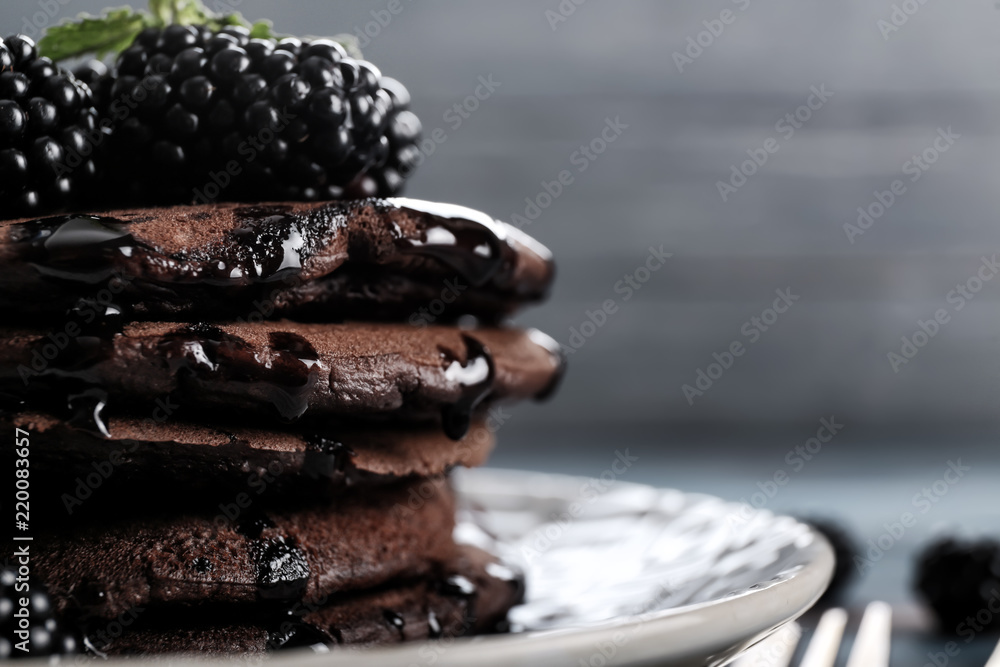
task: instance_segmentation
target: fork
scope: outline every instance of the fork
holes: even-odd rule
[[[872,602],[866,608],[846,667],[888,667],[889,663],[891,631],[891,607],[883,602]],[[833,667],[835,662],[847,622],[847,612],[840,608],[831,608],[823,614],[807,647],[799,667]],[[789,623],[735,661],[732,667],[788,667],[802,634],[800,626],[796,623]],[[985,667],[1000,667],[1000,645],[997,646]]]

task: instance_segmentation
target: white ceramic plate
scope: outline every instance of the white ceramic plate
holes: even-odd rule
[[[834,557],[827,542],[806,526],[794,520],[706,496],[619,482],[610,471],[603,480],[481,469],[455,475],[464,503],[457,538],[496,550],[526,572],[528,594],[525,604],[511,611],[512,634],[370,650],[348,650],[316,655],[308,651],[277,654],[269,663],[291,667],[350,666],[457,667],[601,667],[605,665],[683,667],[722,665],[807,610],[825,590],[833,571]]]

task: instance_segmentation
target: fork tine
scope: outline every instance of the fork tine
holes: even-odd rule
[[[847,667],[888,667],[889,661],[891,634],[891,607],[885,602],[873,602],[868,605],[863,616],[854,645],[847,663]]]
[[[782,627],[769,637],[756,645],[734,663],[732,667],[788,667],[801,637],[801,627],[796,623],[792,622]]]
[[[835,663],[841,641],[847,621],[847,612],[840,608],[831,608],[824,613],[820,620],[803,657],[800,667],[832,667]]]
[[[985,667],[1000,667],[1000,642],[994,650]]]

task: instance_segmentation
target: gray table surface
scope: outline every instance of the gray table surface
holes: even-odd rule
[[[603,429],[590,427],[541,428],[518,422],[518,409],[498,432],[500,444],[491,461],[491,466],[559,472],[597,478],[615,461],[616,451],[626,451],[639,460],[619,480],[713,494],[731,500],[749,502],[780,513],[833,518],[841,522],[856,537],[861,557],[868,558],[869,540],[877,541],[884,533],[908,511],[915,516],[915,523],[862,574],[857,575],[844,603],[858,614],[871,599],[892,602],[896,613],[892,665],[906,667],[925,665],[929,653],[940,653],[951,639],[932,632],[926,611],[913,595],[912,581],[914,556],[930,540],[943,534],[1000,536],[1000,506],[997,501],[1000,470],[995,431],[956,437],[948,430],[901,435],[880,429],[847,425],[809,461],[788,465],[785,457],[814,436],[818,423],[795,428],[748,428],[740,432],[706,432],[702,429],[639,426]],[[982,667],[997,641],[997,636],[977,636],[972,643],[958,642],[962,651],[948,663],[962,667]],[[970,469],[940,496],[933,487],[943,477],[951,462]],[[773,487],[769,484],[781,470],[787,474],[787,483]],[[935,501],[913,500],[927,488]],[[762,488],[771,495],[753,497]]]

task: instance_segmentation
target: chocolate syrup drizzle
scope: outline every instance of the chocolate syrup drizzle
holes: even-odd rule
[[[419,239],[406,238],[397,230],[396,244],[403,254],[428,256],[452,268],[473,285],[482,285],[513,269],[516,256],[503,225],[483,213],[462,207],[401,198],[349,204],[335,204],[293,216],[285,205],[240,207],[234,212],[245,224],[230,233],[232,243],[222,242],[212,255],[167,255],[136,240],[123,220],[86,215],[52,217],[11,225],[9,235],[28,261],[46,278],[94,286],[116,279],[123,267],[133,264],[155,268],[142,282],[141,291],[158,290],[158,298],[171,299],[171,285],[204,285],[229,288],[270,283],[301,274],[304,254],[346,221],[345,206],[391,206],[422,218],[426,224]],[[296,420],[308,410],[310,393],[319,380],[318,354],[305,339],[292,333],[273,333],[269,342],[275,354],[266,366],[257,362],[248,343],[207,324],[193,324],[168,333],[158,349],[179,378],[182,394],[185,386],[209,381],[226,385],[249,385],[252,392],[265,397],[284,420]],[[82,331],[51,365],[32,378],[52,394],[56,380],[71,386],[58,388],[72,414],[71,422],[107,438],[109,433],[103,414],[109,398],[87,370],[110,352],[112,339],[132,316],[127,307],[87,297],[79,299],[66,316]],[[488,350],[471,336],[463,336],[468,359],[464,366],[444,350],[445,375],[463,389],[459,400],[442,410],[443,430],[454,440],[467,434],[473,411],[492,389],[496,369]],[[134,293],[120,295],[126,305]],[[152,275],[160,276],[164,282],[158,284]],[[551,393],[558,380],[542,394]]]
[[[428,636],[429,639],[437,639],[441,637],[443,633],[443,630],[439,621],[434,611],[429,611],[427,616]]]
[[[428,256],[448,265],[475,287],[482,286],[503,269],[509,271],[515,260],[515,253],[508,243],[506,233],[502,225],[486,214],[464,207],[403,198],[385,200],[402,210],[425,217],[428,222],[420,239],[405,238],[397,233],[396,245],[404,253]]]
[[[21,248],[25,258],[42,274],[49,277],[93,285],[106,281],[114,272],[114,259],[116,255],[130,257],[140,246],[127,229],[127,223],[113,218],[74,215],[47,218],[21,223],[10,227],[11,240]]]
[[[402,615],[392,610],[384,609],[383,612],[383,617],[387,624],[399,632],[401,638],[405,638],[405,632],[406,622]]]
[[[288,601],[301,599],[306,591],[310,574],[309,564],[303,551],[290,539],[279,536],[273,538],[256,540],[251,546],[256,572],[258,597],[265,600]]]
[[[353,212],[370,206],[383,213],[397,208],[425,221],[419,238],[405,238],[398,227],[391,228],[400,255],[423,255],[452,269],[476,288],[492,281],[499,289],[509,289],[518,257],[510,237],[522,238],[486,214],[463,207],[402,198],[334,203],[302,211],[286,205],[237,206],[232,212],[241,225],[230,231],[212,247],[169,253],[134,238],[128,220],[92,215],[55,216],[10,225],[8,233],[15,253],[45,278],[63,283],[64,295],[121,275],[131,278],[121,305],[141,304],[141,312],[163,314],[198,311],[199,302],[210,302],[199,315],[246,314],[282,280],[290,285],[302,272],[304,262],[330,243]],[[198,216],[207,217],[212,213],[194,211],[189,224],[199,225]],[[547,249],[535,243],[531,248],[548,260]],[[364,263],[345,264],[339,270],[348,272]]]
[[[309,395],[319,379],[319,355],[304,337],[288,332],[273,332],[269,338],[269,345],[275,353],[268,366],[262,365],[257,359],[251,346],[241,338],[204,323],[183,326],[164,336],[158,347],[158,351],[179,378],[182,392],[186,383],[217,382],[233,385],[248,385],[265,396],[281,417],[287,420],[298,419],[309,407]]]
[[[11,225],[10,237],[25,259],[43,276],[77,283],[96,284],[106,280],[135,260],[142,258],[163,280],[164,284],[234,287],[278,281],[301,272],[303,251],[324,225],[334,230],[339,222],[328,212],[317,212],[309,216],[285,215],[283,206],[238,208],[236,214],[247,220],[242,226],[230,232],[231,242],[223,243],[210,254],[204,251],[169,255],[136,240],[128,230],[129,222],[111,217],[74,215],[47,218]],[[305,230],[309,223],[314,231]]]
[[[312,435],[307,437],[307,447],[304,458],[303,472],[312,479],[321,478],[336,479],[345,477],[355,452],[341,442],[319,435]]]
[[[466,361],[463,365],[450,351],[441,349],[442,356],[448,363],[445,369],[446,378],[450,381],[459,383],[462,393],[458,400],[442,409],[442,424],[445,434],[454,440],[459,440],[467,434],[470,427],[473,412],[480,402],[488,396],[492,390],[495,377],[495,365],[491,354],[484,345],[469,335],[463,334],[462,338],[466,348]]]
[[[294,539],[283,536],[263,537],[264,530],[275,527],[273,523],[263,512],[246,516],[236,527],[236,531],[248,539],[255,570],[258,596],[263,600],[293,602],[301,599],[305,593],[310,575],[310,568],[305,554],[295,543]]]
[[[323,653],[328,652],[328,646],[338,644],[337,638],[333,637],[318,627],[305,621],[299,616],[289,613],[278,621],[275,627],[268,632],[267,647],[272,651],[280,651],[298,648],[311,648],[314,652]]]

